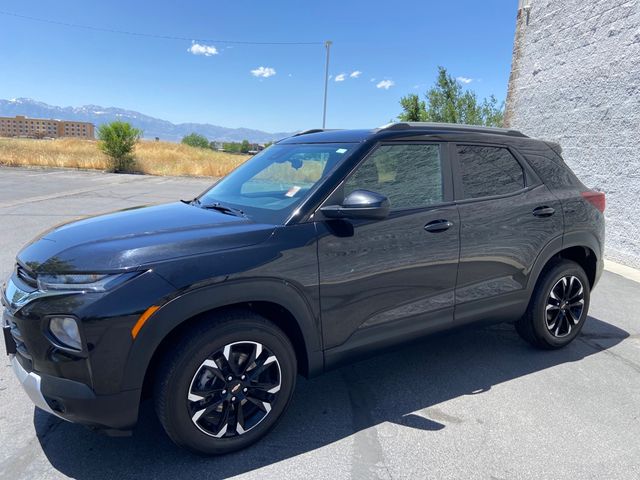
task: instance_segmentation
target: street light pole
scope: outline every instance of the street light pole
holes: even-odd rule
[[[333,41],[327,40],[326,42],[325,40],[326,56],[325,74],[324,97],[323,116],[322,125],[323,130],[326,125],[327,96],[328,87],[329,67],[330,53],[330,49]]]

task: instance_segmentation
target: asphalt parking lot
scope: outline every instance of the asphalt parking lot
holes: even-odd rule
[[[511,326],[506,325],[469,329],[435,337],[329,373],[312,380],[299,379],[292,406],[278,427],[258,445],[236,454],[215,458],[198,457],[174,447],[162,430],[150,405],[144,404],[140,422],[131,438],[108,438],[36,410],[13,377],[7,357],[0,356],[0,479],[212,478],[306,478],[563,479],[640,478],[640,284],[606,271],[592,297],[591,314],[581,336],[566,349],[552,352],[538,352],[521,341]],[[191,198],[208,186],[212,180],[110,174],[77,171],[0,168],[0,279],[10,274],[16,252],[39,232],[71,219],[127,207]]]

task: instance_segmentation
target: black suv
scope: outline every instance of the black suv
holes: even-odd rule
[[[513,322],[524,339],[539,348],[552,349],[568,345],[579,333],[587,317],[589,294],[601,275],[604,234],[604,194],[587,189],[561,159],[558,146],[509,130],[439,124],[399,123],[372,130],[307,131],[285,139],[261,152],[194,200],[128,210],[74,222],[49,231],[19,252],[16,268],[3,291],[3,331],[14,370],[34,404],[63,419],[104,429],[114,434],[130,431],[136,422],[141,398],[152,395],[161,424],[175,443],[207,454],[235,451],[256,441],[274,426],[289,404],[298,373],[310,377],[360,356],[428,334],[476,322]]]

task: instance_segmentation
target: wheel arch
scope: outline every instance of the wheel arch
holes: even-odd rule
[[[598,265],[601,260],[599,253],[601,249],[600,243],[594,235],[587,232],[578,232],[574,234],[564,235],[553,240],[546,246],[538,257],[531,272],[528,287],[528,291],[532,292],[540,277],[544,270],[561,259],[566,259],[574,261],[580,265],[585,271],[589,280],[592,289],[598,280],[599,274],[599,267]]]
[[[284,331],[290,339],[296,353],[300,373],[309,377],[321,372],[324,365],[319,322],[312,308],[297,289],[287,282],[274,279],[266,279],[261,281],[236,281],[202,288],[184,293],[161,306],[149,319],[133,342],[124,373],[122,390],[141,388],[152,373],[155,363],[180,335],[182,330],[212,314],[221,313],[229,309],[248,308],[266,317]]]

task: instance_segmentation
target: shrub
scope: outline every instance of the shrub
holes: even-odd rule
[[[98,145],[100,149],[109,157],[110,161],[109,170],[115,172],[132,172],[135,165],[135,159],[133,155],[133,150],[135,145],[142,135],[142,131],[131,126],[128,122],[115,121],[108,124],[101,125],[98,130],[98,137],[100,141]]]
[[[182,139],[181,143],[194,147],[199,148],[210,148],[209,141],[205,136],[198,134],[194,132],[186,136]]]

